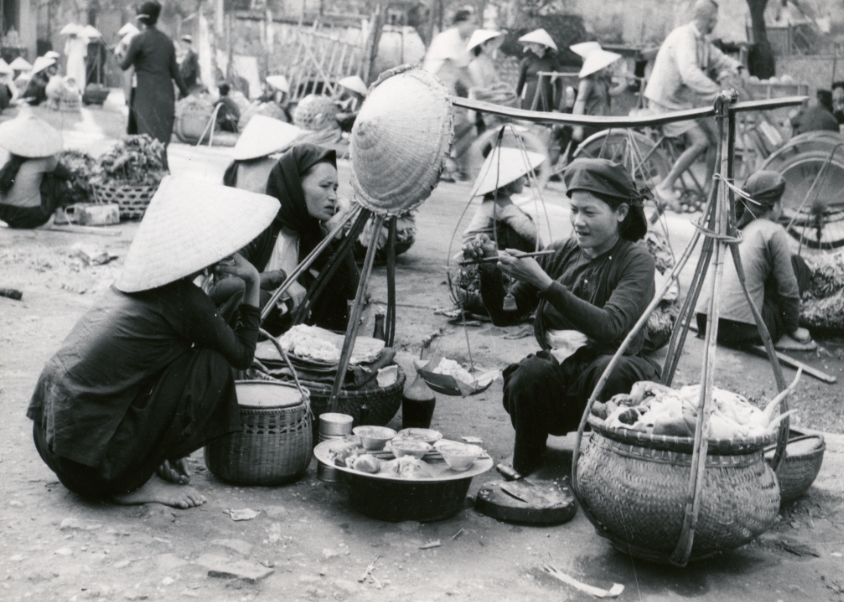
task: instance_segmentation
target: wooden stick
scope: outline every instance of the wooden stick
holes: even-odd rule
[[[494,257],[486,257],[475,260],[468,260],[460,262],[459,265],[463,266],[470,265],[475,265],[485,263],[491,263],[499,261],[499,256]],[[527,253],[523,253],[519,255],[507,255],[516,258],[539,257],[537,256],[551,255],[557,252],[556,250],[546,250]]]
[[[834,385],[837,381],[837,377],[828,374],[791,357],[780,351],[774,351],[780,363],[795,369],[801,369],[807,374],[823,382]],[[764,358],[769,358],[767,350],[762,346],[755,345],[747,348],[747,351]]]
[[[48,225],[50,226],[43,226],[39,229],[44,230],[76,234],[92,234],[113,237],[122,235],[122,230],[105,230],[99,227],[70,225],[66,226]]]
[[[553,566],[546,564],[543,568],[544,571],[553,577],[581,591],[598,598],[617,598],[624,590],[624,586],[620,584],[614,584],[609,591],[585,584],[577,580]]]

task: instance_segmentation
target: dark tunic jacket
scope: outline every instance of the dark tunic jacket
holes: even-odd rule
[[[93,467],[98,465],[111,438],[135,399],[155,388],[163,371],[177,359],[192,352],[192,348],[209,348],[222,354],[235,369],[247,369],[252,362],[260,314],[256,308],[242,305],[238,311],[234,331],[223,321],[209,297],[190,282],[182,280],[155,289],[131,294],[122,293],[113,287],[76,324],[57,353],[50,359],[39,378],[26,415],[45,429],[48,444],[57,455]]]
[[[484,301],[495,325],[511,324],[527,311],[537,310],[534,325],[537,342],[544,349],[550,349],[545,336],[548,330],[576,330],[588,336],[590,346],[599,354],[614,354],[654,296],[655,291],[654,278],[655,266],[653,258],[645,248],[622,238],[607,252],[593,259],[585,256],[573,237],[567,240],[554,242],[548,249],[558,250],[556,254],[541,257],[538,261],[543,270],[555,281],[547,291],[541,292],[529,284],[517,283],[511,288],[518,307],[518,312],[506,312],[501,309],[505,292],[501,273],[498,269],[494,273],[481,272],[481,289]],[[626,351],[627,355],[635,355],[641,351],[645,336],[645,329],[641,329]]]
[[[132,39],[120,67],[125,70],[134,65],[138,85],[133,92],[130,109],[134,119],[130,119],[130,125],[134,121],[137,131],[128,131],[129,134],[147,134],[160,141],[166,146],[170,141],[175,117],[175,96],[171,79],[175,82],[184,97],[188,92],[177,65],[174,45],[170,38],[156,28],[149,28]]]
[[[516,89],[517,95],[522,98],[521,107],[529,110],[533,108],[533,104],[539,79],[538,72],[560,72],[562,68],[555,55],[549,52],[541,57],[536,56],[533,52],[529,52],[522,60],[519,67],[519,74]],[[557,80],[553,85],[549,77],[542,78],[544,98],[541,94],[534,111],[551,111],[558,110],[562,99],[562,80]]]

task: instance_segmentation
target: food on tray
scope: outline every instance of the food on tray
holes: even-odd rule
[[[363,472],[374,474],[378,473],[382,464],[379,459],[369,454],[364,454],[358,456],[353,459],[353,463],[350,467],[356,470]]]
[[[444,442],[435,446],[451,469],[458,472],[462,472],[468,470],[473,464],[475,460],[483,451],[479,446],[464,444],[453,442]]]
[[[314,331],[311,327],[299,324],[293,327],[280,337],[279,342],[284,350],[288,353],[292,353],[300,357],[325,362],[339,362],[341,352],[339,348],[331,342],[319,336]]]
[[[389,442],[389,448],[397,458],[399,457],[410,456],[418,458],[422,458],[426,454],[432,450],[431,446],[427,443],[423,441],[414,439],[394,438]]]
[[[609,428],[623,428],[652,434],[685,437],[693,437],[697,421],[700,392],[700,385],[689,385],[676,390],[656,383],[642,381],[634,384],[630,394],[618,394],[604,404],[594,404],[592,413],[605,420],[605,426]],[[713,387],[708,439],[727,440],[760,437],[770,433],[783,418],[792,412],[776,416],[783,394],[778,395],[764,410],[757,408],[739,394]]]
[[[411,439],[423,441],[429,444],[433,444],[441,439],[442,439],[442,434],[438,431],[432,429],[422,428],[407,428],[399,431],[397,437],[403,439]]]
[[[353,432],[356,436],[360,437],[361,443],[366,450],[375,451],[384,449],[385,444],[396,436],[396,431],[387,427],[373,426],[359,426],[353,428]]]
[[[473,386],[475,385],[475,379],[470,372],[465,369],[462,365],[455,361],[447,358],[442,358],[438,365],[433,371],[434,373],[448,375],[468,385]]]
[[[401,478],[410,479],[419,479],[432,478],[435,476],[431,466],[417,458],[410,456],[403,456],[387,462],[382,463],[381,474],[397,475]]]

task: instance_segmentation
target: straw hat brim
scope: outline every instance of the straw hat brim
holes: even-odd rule
[[[140,31],[133,23],[127,23],[121,27],[117,32],[119,36],[133,35],[139,33]]]
[[[338,81],[339,85],[359,94],[365,97],[368,93],[368,89],[366,85],[359,76],[349,76]]]
[[[242,161],[266,156],[280,151],[292,144],[304,131],[294,125],[263,115],[255,115],[249,121],[234,146],[232,156],[234,160]]]
[[[11,154],[27,158],[41,158],[56,155],[62,151],[63,146],[61,133],[45,121],[36,117],[29,111],[23,111],[14,119],[0,124],[0,147],[4,148]]]
[[[481,168],[475,184],[476,189],[476,196],[483,196],[507,185],[526,175],[537,168],[545,161],[546,157],[541,154],[514,148],[502,147],[495,147],[487,157]]]
[[[349,145],[352,164],[351,182],[360,204],[380,215],[400,215],[420,205],[431,193],[436,186],[453,138],[453,111],[448,91],[436,77],[424,70],[407,64],[384,72],[371,88],[352,129]]]
[[[607,51],[602,49],[594,51],[587,56],[578,77],[582,78],[597,72],[622,58],[620,54]]]
[[[491,30],[478,29],[473,32],[467,45],[467,50],[469,51],[491,39],[493,39],[504,35],[504,32],[502,32]]]
[[[267,76],[266,81],[269,85],[275,89],[283,92],[287,94],[289,93],[289,83],[286,77],[278,75]]]
[[[89,38],[101,38],[102,34],[94,26],[88,25],[82,29],[81,34]]]
[[[279,201],[272,197],[191,178],[167,176],[161,182],[147,209],[126,257],[123,270],[115,285],[121,291],[131,293],[157,288],[189,276],[235,253],[257,237],[273,220],[279,209]]]
[[[63,27],[60,31],[60,35],[67,35],[78,34],[82,33],[83,29],[80,25],[73,23],[69,23]]]
[[[4,60],[0,57],[0,74],[10,74],[14,71],[13,70],[9,64]]]
[[[603,49],[602,48],[599,42],[593,41],[589,41],[576,44],[570,46],[569,49],[585,59],[590,54],[595,51]]]
[[[518,39],[519,42],[524,43],[537,43],[550,48],[556,51],[558,48],[556,44],[548,33],[543,29],[538,29],[524,35]]]
[[[27,61],[21,57],[16,57],[9,66],[14,70],[23,71],[28,71],[32,69],[32,65]]]
[[[40,56],[42,57],[37,57],[31,69],[33,74],[39,73],[40,72],[55,64],[57,61],[53,58],[48,58],[44,56]]]

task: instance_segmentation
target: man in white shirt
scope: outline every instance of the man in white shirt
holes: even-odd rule
[[[472,57],[467,48],[468,41],[477,26],[477,19],[473,9],[465,8],[457,11],[453,19],[453,26],[434,37],[426,53],[422,68],[437,77],[445,86],[452,95],[466,97],[471,83],[471,78],[467,69]],[[454,141],[452,147],[453,158],[449,158],[442,179],[449,181],[465,178],[465,154],[473,141],[473,125],[468,118],[465,110],[456,110],[454,120]]]
[[[656,57],[654,65],[645,93],[650,108],[658,112],[669,112],[710,105],[715,99],[721,87],[709,77],[709,73],[737,72],[740,67],[740,63],[724,54],[710,43],[706,37],[715,29],[718,17],[718,4],[713,0],[697,0],[693,8],[693,20],[673,30],[663,43]],[[714,118],[707,118],[696,121],[677,122],[661,126],[664,134],[671,137],[686,136],[686,150],[680,155],[667,176],[654,190],[659,200],[675,207],[679,196],[673,186],[678,177],[686,171],[702,153],[715,148],[717,143],[717,132]],[[707,175],[709,180],[714,170],[715,154],[711,151],[707,157]]]

